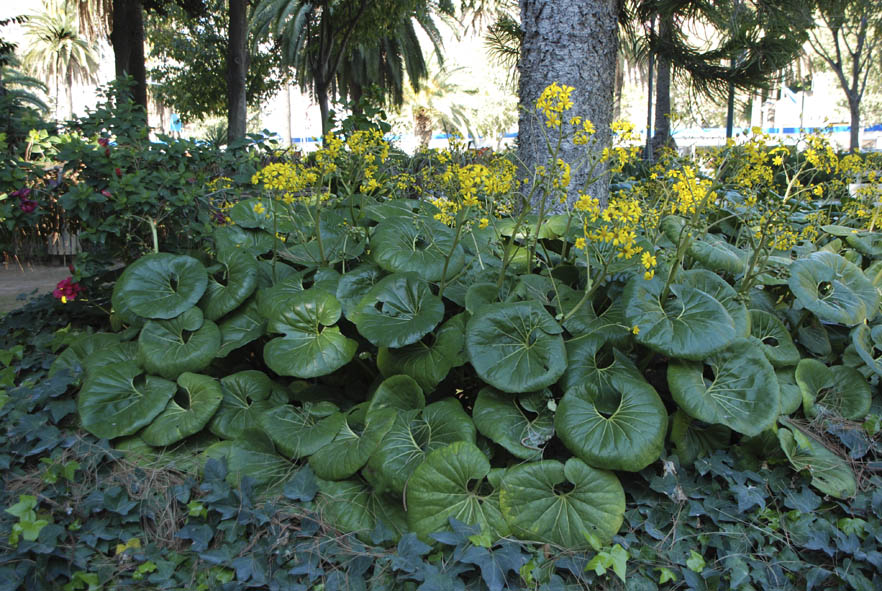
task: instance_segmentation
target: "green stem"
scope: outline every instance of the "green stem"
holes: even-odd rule
[[[453,243],[450,250],[447,254],[445,258],[439,290],[438,297],[442,298],[446,285],[446,280],[449,263],[459,242],[467,214],[471,207],[466,207],[459,212],[456,223],[457,227]]]

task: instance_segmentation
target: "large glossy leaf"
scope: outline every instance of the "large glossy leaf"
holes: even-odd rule
[[[246,370],[223,377],[220,381],[223,398],[219,408],[209,424],[209,429],[216,435],[225,439],[238,439],[245,431],[259,428],[259,417],[263,413],[276,407],[280,404],[270,399],[274,384],[264,373],[256,370]]]
[[[259,312],[256,299],[252,298],[249,302],[242,306],[232,314],[222,320],[218,325],[221,335],[221,345],[215,357],[222,358],[228,356],[231,352],[252,342],[265,334],[267,321]]]
[[[127,267],[118,280],[114,290],[112,299],[113,307],[118,310],[127,309],[144,318],[169,319],[178,316],[196,304],[205,292],[207,284],[207,274],[202,264],[192,257],[165,253],[153,253],[142,257]]]
[[[277,454],[270,439],[260,431],[252,430],[245,432],[237,439],[230,441],[223,441],[212,445],[205,450],[204,455],[208,458],[212,458],[225,461],[228,469],[226,480],[234,485],[238,485],[245,476],[252,478],[260,487],[271,487],[284,483],[296,466]]]
[[[429,453],[457,441],[475,442],[475,427],[470,417],[466,414],[458,400],[451,398],[447,398],[427,406],[421,410],[409,411],[399,414],[394,424],[370,459],[368,466],[387,489],[397,493],[403,492],[408,479]]]
[[[183,373],[177,378],[178,394],[170,401],[165,409],[141,434],[141,439],[149,445],[156,446],[170,445],[199,432],[208,422],[217,410],[223,398],[220,385],[215,379],[208,376],[191,373]]]
[[[217,438],[208,433],[202,433],[189,437],[173,445],[159,448],[150,446],[137,435],[123,438],[114,441],[114,449],[125,452],[126,459],[138,465],[151,470],[162,469],[169,469],[190,474],[197,476],[203,462],[203,452],[211,445],[218,442]]]
[[[440,281],[445,272],[445,261],[450,257],[447,263],[446,276],[449,280],[461,270],[465,262],[464,250],[456,241],[455,234],[452,229],[426,216],[418,217],[395,217],[384,220],[376,228],[370,241],[372,256],[378,265],[389,272],[413,272],[426,281]]]
[[[564,464],[555,460],[527,463],[509,469],[501,480],[500,503],[503,514],[515,535],[520,538],[554,544],[570,550],[583,550],[592,548],[588,537],[607,545],[622,525],[625,506],[624,490],[614,474],[590,467],[577,458],[571,458]]]
[[[415,274],[396,273],[384,278],[369,290],[358,305],[355,323],[362,336],[377,346],[398,348],[415,343],[435,328],[444,317],[444,305],[440,298],[434,295],[428,285]]]
[[[282,312],[289,308],[289,304],[290,298],[297,295],[304,290],[303,278],[303,274],[299,273],[295,273],[279,280],[270,287],[263,287],[257,290],[257,303],[260,314],[267,319],[271,319],[279,317]]]
[[[174,380],[183,372],[197,372],[207,368],[220,350],[221,342],[221,333],[216,324],[209,320],[203,320],[202,312],[197,308],[191,308],[178,317],[170,320],[152,320],[147,322],[141,332],[138,341],[140,356],[147,371]]]
[[[86,379],[78,397],[78,410],[82,427],[97,437],[110,439],[133,434],[143,427],[151,423],[164,409],[177,390],[176,383],[154,376],[143,376],[143,371],[136,362],[126,362],[109,365],[96,371]]]
[[[799,361],[800,355],[787,329],[779,319],[766,311],[758,310],[750,310],[750,323],[751,341],[760,347],[772,365],[777,368],[796,365]]]
[[[813,418],[821,413],[830,414],[852,420],[859,420],[869,412],[871,403],[871,393],[869,384],[859,372],[851,367],[843,366],[828,367],[823,363],[814,359],[802,359],[796,369],[795,377],[802,393],[803,407],[806,417]]]
[[[855,496],[857,489],[855,477],[850,467],[844,460],[827,449],[822,443],[798,430],[781,427],[777,433],[778,441],[793,467],[798,471],[807,470],[811,478],[811,485],[823,493],[841,499],[845,499]]]
[[[339,319],[341,312],[340,304],[334,296],[316,288],[293,294],[289,299],[285,308],[276,310],[277,315],[269,321],[268,331],[284,333],[284,337],[275,338],[264,346],[264,360],[269,367],[278,374],[303,378],[311,378],[329,374],[344,366],[353,358],[358,346],[357,342],[344,336],[336,326],[331,326]]]
[[[624,295],[626,320],[629,324],[638,328],[637,341],[646,346],[667,356],[698,360],[726,347],[736,337],[736,327],[733,319],[721,303],[705,292],[687,285],[674,284],[670,286],[670,293],[661,301],[664,281],[659,275],[647,282],[642,276],[637,276],[627,284]]]
[[[790,415],[802,406],[803,401],[801,389],[796,380],[795,375],[795,366],[782,369],[777,369],[776,374],[779,384],[781,395],[781,406],[780,415]]]
[[[368,414],[390,408],[400,412],[424,409],[426,402],[422,389],[416,381],[407,375],[394,375],[384,380],[372,395],[368,408]]]
[[[711,425],[694,419],[679,409],[674,414],[671,421],[670,439],[682,464],[689,464],[701,457],[709,455],[718,449],[724,449],[730,444],[732,430],[723,425]]]
[[[337,411],[335,406],[326,402],[306,402],[298,406],[287,405],[275,406],[257,415],[257,422],[269,436],[283,455],[292,459],[297,459],[308,456],[332,442],[344,424],[344,415]]]
[[[336,291],[336,296],[342,307],[343,315],[351,321],[358,309],[358,304],[364,296],[385,274],[380,268],[372,264],[363,264],[346,272],[341,278]]]
[[[689,245],[688,251],[691,256],[700,262],[708,269],[735,275],[743,273],[746,267],[748,256],[744,251],[732,245],[723,237],[708,233],[698,239],[692,241]]]
[[[87,333],[79,336],[55,359],[50,367],[48,376],[52,377],[60,371],[66,370],[71,377],[77,378],[88,369],[95,354],[108,350],[113,351],[120,349],[120,335],[112,333],[100,333]],[[124,361],[124,358],[117,361]]]
[[[471,363],[480,377],[486,382],[499,390],[512,393],[538,391],[556,382],[566,369],[566,352],[562,336],[562,328],[540,304],[533,302],[517,302],[486,305],[468,321],[466,333],[466,347]]]
[[[639,375],[639,371],[630,359],[612,346],[601,333],[596,332],[566,341],[567,359],[567,368],[559,384],[564,391],[590,382],[599,392],[609,386],[609,377],[613,372],[629,371]]]
[[[717,274],[705,269],[695,269],[682,272],[677,276],[677,282],[698,289],[709,295],[721,304],[733,320],[737,337],[748,337],[750,333],[750,317],[747,308],[731,285]]]
[[[882,377],[882,325],[875,325],[871,327],[864,324],[861,324],[853,329],[851,336],[853,344],[857,353],[866,366],[878,375]]]
[[[345,219],[339,212],[331,209],[322,209],[320,215],[321,219],[319,225],[321,242],[315,237],[315,228],[314,217],[308,216],[303,212],[302,221],[308,220],[305,230],[298,231],[295,239],[289,239],[285,248],[279,252],[279,256],[299,266],[316,267],[325,264],[331,264],[360,256],[364,252],[365,244],[364,236],[350,232]]]
[[[377,492],[360,480],[328,481],[318,479],[320,493],[316,500],[316,508],[320,512],[322,519],[343,532],[354,533],[363,540],[370,541],[370,535],[380,523],[393,531],[397,537],[403,534],[407,529],[405,514],[400,502],[396,502]]]
[[[882,233],[876,232],[860,232],[856,233],[852,232],[845,236],[847,243],[861,253],[875,259],[882,257]]]
[[[206,319],[214,321],[233,311],[249,297],[256,289],[258,272],[257,263],[253,255],[240,249],[218,250],[217,260],[223,268],[208,279],[206,291],[199,303],[204,313]]]
[[[271,233],[295,231],[296,227],[288,214],[286,205],[281,202],[271,198],[251,198],[239,200],[230,210],[229,215],[234,223],[241,228],[252,229],[258,228]]]
[[[775,371],[762,352],[749,339],[738,339],[727,348],[710,356],[702,363],[674,361],[669,364],[667,377],[669,386],[674,399],[687,414],[707,423],[725,425],[738,432],[750,436],[757,435],[774,424],[780,408],[780,391]]]
[[[383,347],[378,350],[377,365],[383,375],[405,374],[416,380],[425,392],[432,392],[435,388],[447,375],[452,367],[459,365],[460,356],[465,344],[464,325],[463,317],[459,315],[450,319],[432,333],[415,343],[401,348],[393,349]]]
[[[482,452],[471,442],[460,441],[434,451],[414,471],[408,483],[406,492],[408,525],[423,541],[429,541],[429,534],[440,531],[449,530],[449,519],[453,518],[469,525],[479,526],[483,533],[493,538],[507,534],[507,527],[497,507],[490,499],[492,494],[485,480],[490,470],[489,462]]]
[[[216,228],[213,235],[217,251],[237,249],[247,252],[253,255],[260,255],[270,251],[275,243],[274,237],[270,234],[261,230],[246,229],[237,225],[227,225]]]
[[[608,381],[600,387],[594,383],[588,382],[568,390],[560,402],[555,417],[555,429],[562,442],[578,457],[590,465],[598,468],[631,471],[639,471],[658,459],[662,451],[667,428],[667,411],[657,393],[640,375],[630,371],[615,371],[608,374]]]
[[[801,304],[825,322],[836,323],[852,326],[873,318],[879,308],[879,297],[876,289],[859,268],[842,257],[831,252],[819,251],[796,261],[791,266],[791,276],[789,282],[791,290]]]
[[[479,393],[474,405],[472,414],[475,425],[482,435],[500,445],[516,457],[525,460],[533,460],[541,458],[545,446],[554,434],[554,413],[548,409],[549,395],[544,392],[531,393],[515,397],[498,392],[491,388],[484,388]]]
[[[316,452],[309,459],[310,466],[318,477],[328,480],[343,480],[350,477],[365,465],[395,421],[396,413],[393,409],[383,409],[372,413],[364,420],[357,416],[356,412],[351,411],[347,413],[333,441]]]

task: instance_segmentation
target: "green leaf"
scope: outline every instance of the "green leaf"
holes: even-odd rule
[[[212,445],[205,450],[204,454],[206,458],[212,458],[225,461],[228,471],[226,479],[230,484],[238,485],[244,476],[249,476],[260,486],[266,487],[277,486],[287,481],[295,466],[276,453],[270,439],[259,431],[250,430],[243,433],[238,439],[230,441],[222,441]]]
[[[87,378],[79,394],[78,401],[78,410],[82,427],[97,437],[110,439],[132,434],[153,421],[164,409],[177,390],[177,385],[173,382],[154,376],[138,379],[143,372],[136,362],[124,362],[103,367]]]
[[[67,370],[72,377],[76,377],[85,370],[87,364],[96,353],[107,350],[115,350],[119,348],[120,336],[117,334],[100,332],[83,334],[74,339],[68,347],[55,359],[50,367],[48,375],[52,377],[62,370]]]
[[[701,573],[704,569],[706,565],[705,559],[699,553],[694,550],[690,550],[690,558],[687,559],[686,564],[689,569],[697,573]]]
[[[278,374],[303,378],[311,378],[329,374],[346,365],[353,357],[358,347],[357,342],[344,336],[336,326],[330,326],[340,318],[341,306],[334,296],[319,289],[313,288],[293,295],[288,300],[286,308],[276,308],[276,315],[270,321],[267,329],[271,332],[282,332],[285,336],[271,340],[264,346],[264,360],[269,367]]]
[[[207,424],[220,405],[223,397],[220,384],[212,377],[185,372],[178,377],[179,395],[173,398],[165,409],[140,435],[142,440],[149,445],[156,446],[170,445],[198,432]]]
[[[464,317],[461,313],[447,321],[434,332],[415,343],[401,348],[393,349],[380,347],[377,357],[377,366],[385,377],[397,374],[405,374],[413,378],[425,392],[431,393],[435,388],[448,374],[451,368],[462,364],[461,356],[465,346],[465,326]]]
[[[668,365],[667,379],[673,398],[682,409],[691,416],[707,423],[725,425],[738,432],[750,436],[757,435],[774,424],[780,408],[780,390],[774,370],[762,352],[748,339],[739,338],[724,350],[708,356],[703,363],[673,361]]]
[[[276,241],[270,233],[259,230],[246,229],[237,225],[227,225],[216,228],[213,235],[217,251],[232,250],[240,250],[258,256],[271,250]]]
[[[856,233],[852,232],[845,236],[847,243],[861,253],[875,259],[882,257],[882,233],[874,232],[860,232]]]
[[[295,273],[284,278],[274,283],[272,287],[263,287],[257,290],[257,303],[260,314],[265,318],[269,319],[278,318],[284,310],[289,309],[289,301],[291,297],[295,296],[304,290],[303,277],[303,273]]]
[[[667,411],[655,390],[640,376],[629,371],[609,372],[608,383],[599,388],[591,382],[569,389],[560,402],[555,417],[555,430],[563,443],[578,457],[591,466],[614,470],[639,471],[658,459],[663,449],[667,425]]]
[[[168,379],[175,379],[184,372],[198,372],[208,367],[220,350],[221,334],[216,324],[209,320],[203,320],[202,312],[197,308],[191,308],[176,318],[169,320],[151,320],[146,323],[139,336],[138,343],[140,356],[146,370],[160,375]]]
[[[628,324],[639,328],[639,332],[635,338],[640,343],[667,356],[695,360],[702,359],[726,347],[736,336],[735,322],[721,303],[705,292],[687,285],[673,284],[664,302],[660,300],[665,282],[658,276],[647,282],[642,276],[637,276],[628,283],[623,296],[625,301],[625,314]]]
[[[864,324],[861,324],[853,329],[851,336],[854,347],[863,362],[877,375],[882,376],[882,325],[875,325],[871,327]]]
[[[446,275],[447,280],[453,277],[464,267],[465,257],[462,247],[456,243],[456,236],[452,229],[437,221],[426,216],[413,216],[388,218],[379,223],[370,240],[371,254],[378,265],[387,271],[394,273],[415,273],[424,280],[433,282],[442,280],[445,269],[445,262],[448,256]]]
[[[397,375],[385,379],[378,387],[372,396],[367,411],[368,415],[375,412],[390,408],[400,412],[404,412],[412,410],[422,410],[425,406],[425,398],[422,390],[417,382],[408,376],[404,375]]]
[[[870,386],[861,374],[853,368],[845,366],[828,367],[822,362],[812,359],[802,359],[796,369],[795,377],[801,391],[804,412],[807,417],[813,418],[821,414],[829,414],[851,420],[859,420],[869,412],[871,403],[871,393]]]
[[[222,400],[218,409],[209,424],[210,431],[219,437],[226,439],[237,439],[246,431],[258,428],[260,414],[280,405],[269,398],[274,384],[264,373],[256,370],[246,370],[226,376],[220,380]]]
[[[352,320],[358,309],[358,305],[364,296],[385,274],[381,269],[372,264],[362,264],[346,272],[340,280],[336,292],[336,296],[342,307],[343,314],[347,319]]]
[[[221,335],[221,345],[215,357],[222,358],[227,357],[231,352],[257,339],[265,334],[267,321],[259,314],[257,300],[253,298],[232,314],[223,319],[218,325]]]
[[[274,442],[281,453],[290,459],[297,459],[311,455],[332,442],[344,424],[344,415],[336,410],[334,405],[332,414],[327,414],[327,403],[304,402],[301,406],[283,405],[273,407],[259,414],[257,420],[259,424]]]
[[[567,358],[567,368],[559,384],[563,391],[589,383],[593,385],[598,391],[608,388],[610,384],[610,377],[613,373],[630,372],[639,375],[639,371],[630,359],[612,346],[601,333],[589,333],[566,342]]]
[[[503,477],[500,493],[500,505],[504,516],[516,536],[522,539],[555,544],[571,550],[586,550],[591,548],[588,538],[593,535],[604,545],[609,543],[622,525],[625,506],[624,492],[616,476],[610,472],[591,468],[577,458],[571,458],[564,464],[555,460],[526,463],[510,468]]]
[[[782,427],[777,430],[778,441],[794,469],[798,471],[807,470],[811,477],[811,485],[823,493],[841,499],[853,497],[857,489],[855,477],[849,465],[841,458],[830,451],[821,443],[813,438],[806,435],[796,428],[792,429]]]
[[[679,408],[674,414],[671,423],[670,439],[681,462],[684,465],[693,463],[696,459],[709,455],[718,449],[724,449],[729,445],[731,438],[731,430],[723,425],[710,425],[693,419]]]
[[[239,307],[255,290],[257,286],[258,268],[254,256],[242,250],[230,249],[218,251],[217,258],[222,267],[221,271],[208,279],[207,288],[199,303],[203,310],[206,319],[213,321],[222,317]]]
[[[781,415],[790,415],[802,406],[802,392],[796,380],[794,366],[788,368],[776,370],[776,375],[778,379],[781,395]]]
[[[541,392],[523,395],[516,397],[498,392],[490,388],[482,388],[474,404],[472,414],[475,425],[481,434],[503,447],[516,457],[525,460],[532,460],[541,458],[544,447],[554,434],[554,414],[547,407],[548,396]]]
[[[737,337],[748,337],[751,333],[750,317],[747,308],[731,285],[717,274],[705,269],[695,269],[682,272],[677,276],[677,282],[700,290],[709,295],[721,304],[733,320]]]
[[[777,368],[796,365],[799,361],[800,355],[788,331],[782,322],[775,316],[767,312],[759,310],[750,310],[750,329],[751,341],[761,348],[763,352],[772,365]]]
[[[397,273],[386,277],[370,289],[358,305],[358,311],[355,317],[355,323],[361,335],[378,347],[389,347],[398,348],[415,343],[435,328],[444,317],[444,305],[440,298],[432,294],[428,284],[413,274]]]
[[[566,352],[561,334],[562,329],[542,306],[534,302],[518,302],[486,305],[468,321],[466,333],[466,347],[471,363],[481,379],[499,390],[511,393],[538,391],[556,382],[566,369]]]
[[[708,233],[690,242],[688,250],[689,255],[701,263],[708,269],[732,275],[739,275],[745,271],[748,257],[747,253],[731,244],[725,238],[715,234]]]
[[[370,414],[364,421],[360,420],[352,410],[348,413],[333,441],[316,452],[309,459],[310,466],[318,477],[327,480],[343,480],[350,477],[366,464],[394,423],[397,413],[392,409],[383,409]]]
[[[406,519],[404,511],[400,504],[387,499],[384,495],[374,492],[372,488],[357,480],[332,481],[318,480],[320,492],[316,502],[316,506],[324,520],[341,531],[354,533],[362,539],[367,541],[379,522],[392,529],[398,537],[407,531]]]
[[[839,255],[829,252],[819,251],[792,263],[789,284],[791,290],[801,304],[816,315],[823,322],[836,323],[853,326],[874,318],[879,306],[879,296],[875,287],[863,274],[859,268]]]
[[[486,477],[490,471],[489,461],[473,442],[459,441],[429,453],[424,462],[417,466],[408,482],[406,491],[408,527],[424,541],[430,541],[429,534],[450,529],[449,520],[453,518],[468,525],[479,526],[482,532],[490,532],[494,535],[504,535],[507,530],[498,509],[491,500],[491,491],[486,489]]]
[[[321,245],[315,235],[315,223],[313,213],[300,209],[300,220],[306,226],[298,232],[298,240],[289,240],[278,254],[282,258],[299,266],[308,267],[317,267],[357,257],[364,253],[365,241],[362,236],[348,231],[346,218],[334,209],[321,209],[319,226],[321,239]]]
[[[287,208],[282,202],[269,198],[250,198],[240,200],[230,209],[229,215],[235,225],[248,229],[260,229],[270,232],[287,232],[295,229],[287,213]]]
[[[168,319],[176,317],[195,305],[205,292],[207,285],[207,274],[202,264],[192,257],[165,253],[157,253],[144,256],[128,266],[117,281],[112,298],[113,307],[118,310],[127,309],[144,318],[161,319]]]

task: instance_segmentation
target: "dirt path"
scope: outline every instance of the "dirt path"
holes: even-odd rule
[[[37,289],[36,296],[51,292],[59,281],[71,275],[66,266],[44,266],[23,264],[23,268],[14,263],[6,265],[0,263],[0,315],[22,306],[25,302],[16,298],[21,294],[29,295]]]

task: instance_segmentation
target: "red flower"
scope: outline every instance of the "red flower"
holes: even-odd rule
[[[105,156],[110,157],[110,150],[111,149],[107,148],[105,150]]]
[[[100,193],[107,198],[111,198],[112,194],[108,191],[110,190],[105,189],[104,191],[103,189]]]
[[[60,299],[64,303],[75,300],[78,295],[82,292],[82,287],[77,283],[72,282],[72,277],[69,277],[57,283],[56,289],[52,293],[55,298]]]
[[[115,173],[117,177],[122,177],[122,172],[120,168],[118,167],[116,168],[115,169]]]
[[[98,144],[102,147],[107,147],[109,143],[108,137],[107,139],[103,137],[98,139]]]
[[[20,204],[20,209],[25,213],[29,213],[33,212],[36,208],[38,202],[28,199],[21,199]]]

